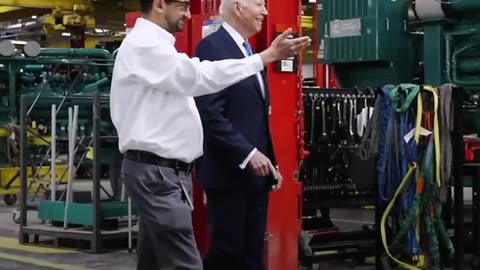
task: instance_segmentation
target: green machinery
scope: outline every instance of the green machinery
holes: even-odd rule
[[[317,58],[321,64],[327,64],[333,67],[339,84],[343,88],[367,88],[377,89],[387,85],[413,84],[437,86],[451,84],[461,88],[463,95],[463,134],[477,137],[480,133],[480,107],[478,106],[480,85],[480,1],[476,0],[367,0],[363,1],[353,0],[319,0],[319,20],[320,52]],[[457,265],[463,264],[463,244],[456,244],[455,248]],[[462,225],[455,225],[456,233],[464,233]],[[478,150],[479,140],[472,140],[473,149]],[[455,205],[455,211],[463,215],[463,207]],[[462,191],[455,193],[455,198],[463,198]],[[474,193],[473,203],[475,211],[478,211],[476,201]],[[480,248],[476,247],[476,256],[479,261]],[[474,212],[474,226],[480,226],[475,220]],[[463,182],[456,179],[457,183]],[[476,265],[480,265],[477,260]]]
[[[363,87],[377,85],[408,83],[422,83],[436,85],[447,83],[453,83],[466,89],[475,89],[480,83],[479,69],[480,27],[480,2],[473,0],[419,0],[415,1],[405,0],[389,1],[383,0],[363,1],[341,0],[333,1],[325,0],[321,2],[321,10],[319,30],[324,51],[320,58],[321,63],[334,65],[337,77],[342,87]]]
[[[12,205],[20,189],[21,167],[26,167],[27,192],[38,192],[42,187],[46,190],[45,195],[48,199],[42,200],[38,206],[39,218],[54,223],[63,223],[76,226],[95,227],[104,221],[95,222],[94,204],[99,203],[101,220],[127,215],[127,204],[118,200],[121,189],[118,179],[120,154],[117,149],[116,132],[109,118],[108,100],[114,57],[110,52],[100,49],[77,49],[41,48],[36,42],[30,42],[23,46],[15,46],[10,40],[5,40],[0,43],[0,194],[4,194],[5,201]],[[101,202],[94,202],[91,190],[79,195],[75,193],[68,195],[59,191],[51,192],[51,185],[69,184],[71,179],[92,179],[96,161],[99,168],[101,179],[110,178],[112,185],[112,192],[101,190],[109,198]],[[26,107],[24,114],[26,130],[21,129],[21,99]],[[102,140],[96,145],[101,148],[101,155],[95,155],[94,135]],[[21,158],[22,147],[21,138],[24,134],[27,144],[23,145],[24,157],[23,164]],[[66,199],[70,200],[68,216],[65,212]],[[95,117],[100,117],[96,129],[94,123]],[[70,131],[74,130],[69,125],[76,127],[73,138]],[[96,109],[94,96],[99,100]],[[94,111],[100,112],[97,116]]]

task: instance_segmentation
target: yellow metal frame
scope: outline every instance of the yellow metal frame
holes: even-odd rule
[[[12,195],[20,193],[20,167],[0,167],[0,195]],[[44,166],[39,169],[36,180],[33,179],[34,175],[32,166],[27,168],[27,187],[31,184],[31,188],[27,192],[31,193],[35,192],[40,185],[43,185],[46,189],[50,184],[51,174],[49,166]],[[64,183],[68,182],[67,166],[63,165],[57,165],[56,168],[56,176],[57,182],[61,182]],[[13,179],[14,179],[12,183],[6,189],[7,184]],[[59,178],[63,175],[63,179]]]
[[[9,133],[7,129],[3,127],[0,127],[0,137],[7,137]]]
[[[75,10],[84,8],[86,6],[90,6],[91,2],[88,0],[0,0],[0,5],[7,6],[27,8],[50,9],[54,9],[74,11]]]

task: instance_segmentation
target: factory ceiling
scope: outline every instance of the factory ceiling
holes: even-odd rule
[[[125,30],[125,13],[138,10],[138,2],[133,0],[0,0],[0,39],[43,40],[47,37],[68,36],[74,34],[83,33],[87,36],[105,36],[122,35]]]

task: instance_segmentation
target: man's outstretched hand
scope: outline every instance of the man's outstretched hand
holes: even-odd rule
[[[297,54],[303,50],[311,44],[311,39],[307,36],[295,38],[292,38],[292,30],[289,28],[274,39],[270,47],[263,51],[259,54],[263,61],[264,65],[274,61],[281,60],[288,58]]]

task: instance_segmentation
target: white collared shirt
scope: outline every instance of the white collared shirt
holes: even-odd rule
[[[119,150],[123,153],[129,150],[141,150],[151,152],[162,157],[177,159],[187,162],[191,162],[203,154],[203,131],[201,121],[193,97],[217,92],[262,70],[264,65],[258,54],[243,59],[219,61],[215,62],[205,61],[200,62],[197,58],[190,58],[182,53],[178,53],[174,46],[175,40],[174,36],[157,25],[140,17],[132,30],[123,41],[116,57],[111,85],[110,108],[112,121],[117,130],[119,141]]]

